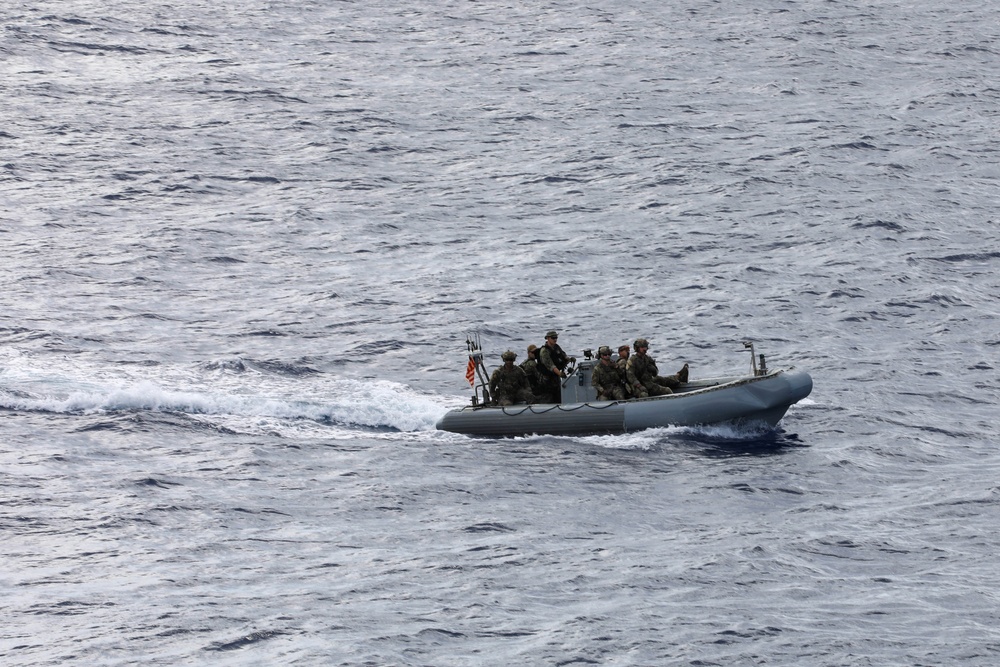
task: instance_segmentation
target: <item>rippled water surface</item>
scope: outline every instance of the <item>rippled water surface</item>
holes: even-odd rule
[[[997,220],[1000,21],[988,2],[601,2],[174,2],[12,1],[4,11],[0,44],[0,424],[1,662],[6,665],[259,664],[316,665],[995,665],[1000,658],[997,426],[1000,236]],[[569,353],[646,336],[662,367],[690,363],[695,378],[746,370],[746,338],[776,367],[804,367],[816,387],[775,429],[668,428],[615,437],[475,439],[433,430],[436,419],[470,397],[464,377],[466,331],[480,334],[492,365],[508,346],[521,354],[551,327]]]

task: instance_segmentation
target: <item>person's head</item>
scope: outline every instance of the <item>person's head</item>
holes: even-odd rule
[[[618,349],[618,354],[620,358],[627,359],[630,353],[630,349],[628,345],[621,345]]]
[[[558,332],[554,330],[550,330],[545,334],[546,345],[552,346],[556,344],[558,339]]]
[[[606,346],[601,346],[598,351],[598,355],[602,363],[610,363],[611,357],[611,351],[610,347]]]
[[[532,344],[527,347],[527,355],[529,359],[533,359],[536,357],[537,345]]]
[[[634,341],[634,348],[637,353],[645,353],[649,346],[648,340],[644,338],[639,338]]]
[[[516,360],[517,354],[510,350],[506,350],[501,356],[502,360],[508,365],[512,364]]]

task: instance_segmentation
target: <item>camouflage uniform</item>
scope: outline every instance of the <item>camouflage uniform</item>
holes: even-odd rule
[[[658,370],[654,359],[647,354],[637,352],[629,357],[626,371],[627,381],[632,390],[633,395],[639,398],[644,398],[648,396],[659,396],[673,393],[672,388],[678,387],[682,381],[679,375],[669,376],[657,376]]]
[[[529,358],[520,364],[519,366],[525,373],[529,380],[529,382],[533,387],[538,383],[538,370],[537,366],[538,364],[537,360]]]
[[[626,398],[629,398],[632,394],[631,386],[627,379],[627,365],[628,357],[622,357],[622,349],[620,348],[618,352],[619,356],[618,360],[615,363],[616,367],[618,368],[624,383],[624,389]],[[621,346],[625,348],[626,354],[628,351],[627,346]]]
[[[592,386],[597,389],[597,400],[625,400],[625,396],[623,384],[623,375],[617,366],[609,360],[606,365],[603,360],[594,366],[592,373],[591,382]]]
[[[533,393],[537,395],[541,395],[545,393],[542,388],[542,379],[537,358],[532,358],[532,354],[537,354],[537,347],[531,344],[528,348],[529,358],[520,364],[520,368],[524,371],[528,378]]]
[[[490,391],[495,405],[506,406],[517,404],[529,404],[535,400],[527,376],[519,366],[509,366],[505,364],[492,372],[490,383]]]

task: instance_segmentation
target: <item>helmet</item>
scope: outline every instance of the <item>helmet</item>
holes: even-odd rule
[[[605,354],[611,355],[611,350],[609,346],[601,346],[598,350],[598,356],[602,356]]]
[[[531,354],[537,351],[537,346],[533,344],[532,344],[527,347],[527,351],[530,355]]]
[[[629,346],[626,344],[622,344],[618,349],[618,353],[620,354],[624,353],[628,353],[630,350]]]
[[[500,357],[505,361],[511,361],[516,360],[517,354],[510,350],[506,350]]]
[[[634,349],[637,350],[641,347],[648,347],[649,345],[648,340],[644,338],[639,338],[634,341]]]

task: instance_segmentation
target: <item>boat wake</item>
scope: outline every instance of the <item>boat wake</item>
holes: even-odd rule
[[[36,382],[18,387],[0,386],[0,409],[88,415],[146,411],[199,416],[234,417],[255,420],[307,420],[319,423],[410,432],[433,429],[435,423],[448,408],[436,397],[420,394],[405,386],[392,382],[339,379],[337,391],[327,400],[306,401],[288,397],[274,397],[251,393],[235,393],[206,390],[167,389],[147,379],[126,384],[76,383],[68,380]]]

